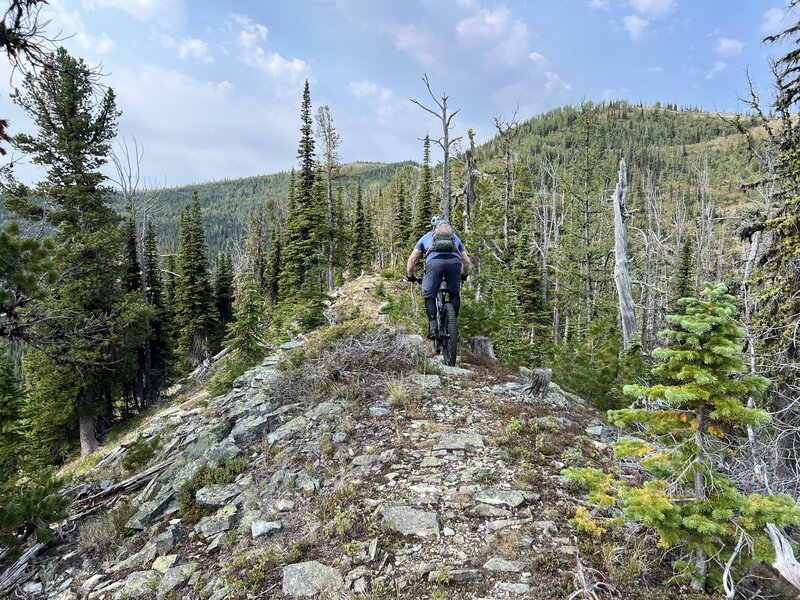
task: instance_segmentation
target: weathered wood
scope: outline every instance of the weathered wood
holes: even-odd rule
[[[475,356],[488,358],[492,360],[497,360],[493,348],[493,344],[490,338],[483,336],[474,336],[471,340],[471,346],[470,351]]]
[[[625,162],[623,158],[619,163],[618,182],[612,200],[614,213],[615,233],[615,263],[614,274],[619,300],[619,307],[622,327],[623,345],[625,349],[631,348],[636,335],[635,303],[633,299],[632,286],[628,264],[627,251],[628,247],[626,222],[628,215],[626,208],[627,184],[627,172]]]
[[[541,399],[545,397],[550,385],[552,377],[552,370],[548,368],[537,368],[532,370],[528,384],[523,388],[523,392],[528,395],[532,395],[536,398]]]
[[[92,496],[75,501],[70,506],[71,519],[76,519],[95,507],[104,504],[118,495],[123,493],[127,494],[142,487],[159,474],[175,461],[177,457],[172,457],[167,460],[108,488]]]
[[[794,587],[800,591],[800,564],[796,559],[791,543],[775,525],[771,523],[766,526],[766,532],[769,537],[775,552],[775,559],[772,566]]]
[[[36,544],[30,548],[14,563],[5,570],[0,577],[0,595],[4,596],[11,593],[15,589],[17,585],[21,584],[31,576],[33,572],[28,572],[29,563],[47,546],[46,542]]]

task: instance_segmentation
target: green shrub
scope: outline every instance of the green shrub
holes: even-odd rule
[[[125,472],[137,470],[147,464],[162,446],[161,435],[156,435],[148,439],[141,437],[137,438],[128,448],[120,463]]]
[[[0,483],[0,543],[16,549],[23,540],[33,533],[42,542],[52,537],[49,524],[64,518],[69,501],[66,497],[60,494],[59,490],[65,483],[64,479],[53,477],[51,472],[45,471],[36,475]]]
[[[211,397],[221,396],[231,391],[235,380],[249,370],[257,365],[260,361],[248,361],[237,359],[228,361],[224,368],[221,369],[214,374],[208,384],[206,389]]]
[[[203,467],[191,478],[183,482],[178,489],[176,497],[183,519],[188,522],[196,522],[209,512],[196,505],[195,498],[197,491],[206,486],[213,485],[225,485],[234,482],[237,476],[249,466],[249,460],[245,457],[221,459],[214,467]]]

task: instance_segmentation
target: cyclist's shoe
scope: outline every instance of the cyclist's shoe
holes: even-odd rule
[[[436,320],[430,320],[428,330],[428,339],[437,339],[439,334],[438,329],[438,324]]]

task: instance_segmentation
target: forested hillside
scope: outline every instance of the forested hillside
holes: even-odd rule
[[[527,595],[535,591],[531,577],[491,574],[525,572],[506,560],[514,552],[540,552],[526,558],[547,591],[573,598],[643,597],[769,597],[760,581],[775,578],[798,590],[800,395],[800,122],[800,52],[792,50],[772,64],[776,95],[765,104],[752,89],[745,114],[719,115],[677,106],[585,101],[530,118],[486,116],[485,129],[461,131],[456,103],[423,76],[429,97],[413,103],[434,117],[416,155],[401,163],[342,163],[342,138],[330,105],[316,105],[308,77],[298,109],[296,167],[288,172],[167,189],[143,189],[135,160],[112,154],[122,107],[100,71],[41,37],[40,0],[10,0],[0,31],[0,52],[22,72],[22,85],[10,96],[34,125],[11,138],[0,118],[0,155],[13,148],[44,168],[39,181],[28,186],[17,179],[13,162],[0,171],[5,216],[0,239],[0,558],[0,593],[42,591],[64,600],[99,585],[96,563],[80,561],[82,581],[42,577],[21,589],[40,555],[79,543],[94,553],[96,529],[112,531],[105,548],[154,540],[109,569],[116,574],[95,597],[141,597],[159,586],[162,598],[187,585],[193,598],[272,593],[280,566],[285,597],[309,595],[291,579],[299,568],[328,573],[337,587],[374,597],[450,597],[447,586],[492,581],[494,593],[478,584],[463,597]],[[454,552],[449,542],[429,555],[443,566],[410,565],[415,551],[406,541],[420,512],[404,503],[419,505],[434,537],[477,536],[487,556]],[[270,539],[301,497],[323,526],[288,516],[304,535],[287,550]],[[431,372],[444,345],[474,369]],[[800,42],[800,21],[765,41]],[[188,540],[213,577],[178,552]],[[348,567],[347,583],[327,564],[298,562],[309,556]],[[211,566],[221,547],[231,560],[221,579]],[[144,486],[134,512],[119,499]],[[539,545],[554,530],[573,537]],[[374,497],[391,512],[378,523]],[[542,500],[543,522],[525,508]],[[463,474],[454,467],[478,448]],[[358,473],[349,492],[339,477]],[[447,301],[434,298],[444,277]],[[124,435],[142,423],[135,440]]]

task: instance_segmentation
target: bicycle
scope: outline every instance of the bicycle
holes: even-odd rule
[[[449,294],[445,281],[442,281],[436,297],[438,329],[438,336],[431,341],[434,354],[442,354],[444,364],[448,366],[455,366],[457,357],[457,350],[459,338],[458,331],[458,324],[455,309],[450,301]],[[413,283],[421,283],[421,278],[416,277],[408,280]]]

